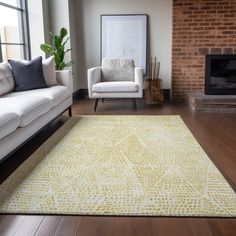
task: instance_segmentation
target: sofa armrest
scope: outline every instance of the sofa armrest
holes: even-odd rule
[[[92,89],[93,85],[99,82],[101,82],[101,67],[96,67],[88,69],[87,76],[88,82],[88,86],[89,98],[92,98]]]
[[[64,86],[68,88],[71,92],[72,95],[73,91],[73,81],[72,72],[69,70],[62,70],[60,71],[56,71],[56,79],[59,84]]]
[[[143,71],[141,67],[135,67],[135,83],[137,83],[139,88],[139,91],[142,91],[143,89]]]

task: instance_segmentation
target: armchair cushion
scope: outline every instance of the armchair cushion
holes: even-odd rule
[[[101,67],[96,67],[88,69],[88,84],[89,98],[93,99],[102,98],[142,98],[143,94],[143,72],[142,68],[134,66],[134,61],[131,59],[116,59],[104,58]],[[113,71],[114,72],[108,72]]]
[[[93,92],[100,93],[112,93],[112,92],[116,93],[133,92],[137,92],[138,90],[138,86],[135,82],[121,81],[119,82],[102,82],[94,84],[92,90],[93,88]]]
[[[132,59],[120,58],[122,59],[104,58],[102,62],[102,82],[117,81],[134,81],[134,69],[135,67],[134,62]]]

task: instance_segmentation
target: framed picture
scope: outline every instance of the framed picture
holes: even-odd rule
[[[143,68],[144,74],[146,74],[146,69],[147,47],[147,27],[148,15],[142,14],[137,15],[101,15],[101,60],[105,57],[122,58],[122,57],[134,59],[135,65]]]

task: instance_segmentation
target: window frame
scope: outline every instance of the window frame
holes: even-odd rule
[[[1,6],[15,10],[19,12],[20,14],[20,21],[19,23],[20,31],[22,39],[22,43],[6,43],[1,42],[1,36],[0,39],[0,62],[4,61],[3,60],[2,53],[2,45],[9,45],[18,46],[22,46],[23,54],[23,59],[30,60],[31,58],[30,39],[29,29],[29,25],[28,6],[28,0],[19,0],[19,2],[20,6],[18,7],[5,3],[1,2],[1,0],[0,1],[0,6]]]

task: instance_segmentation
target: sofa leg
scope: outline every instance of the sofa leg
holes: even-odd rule
[[[96,98],[95,102],[94,111],[95,113],[97,108],[97,107],[99,99],[100,98]]]
[[[72,117],[72,109],[71,105],[68,109],[69,118],[70,117]]]
[[[133,105],[133,109],[136,111],[137,111],[137,107],[136,100],[135,98],[132,98]]]

